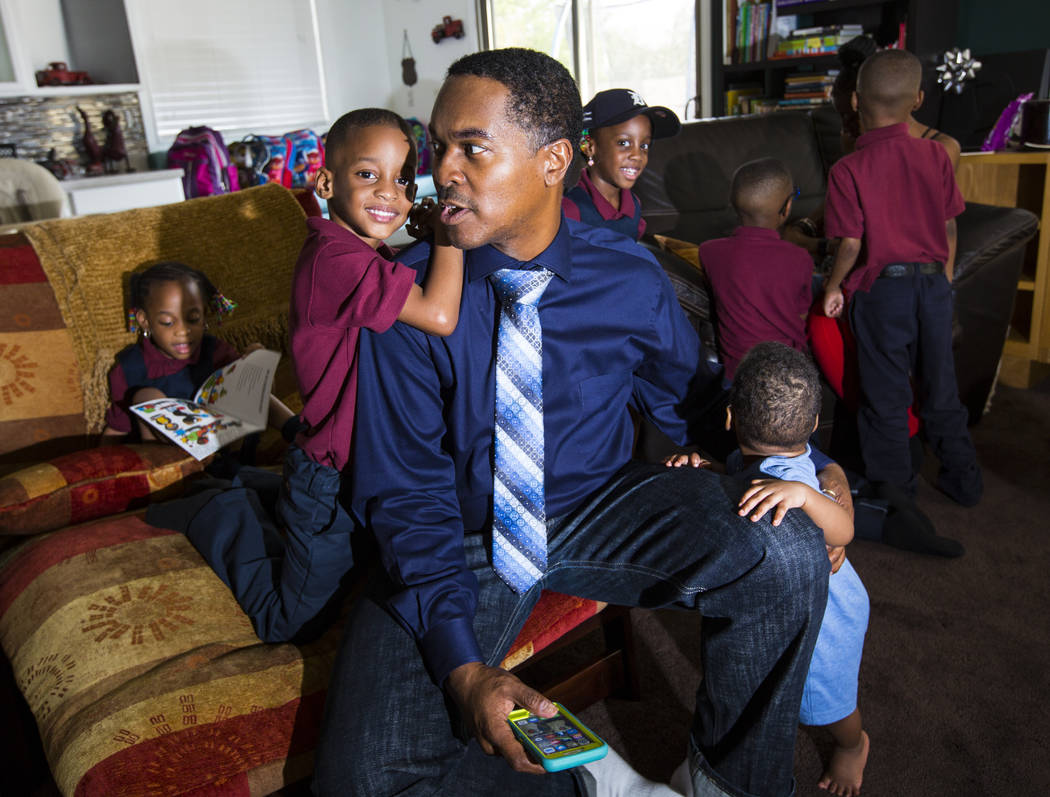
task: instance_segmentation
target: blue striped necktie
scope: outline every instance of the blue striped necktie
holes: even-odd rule
[[[552,275],[546,269],[528,271],[500,269],[489,276],[501,305],[497,352],[494,452],[493,547],[493,566],[498,575],[519,594],[528,590],[546,571],[547,549],[544,480],[544,438],[542,384],[542,337],[537,305]]]

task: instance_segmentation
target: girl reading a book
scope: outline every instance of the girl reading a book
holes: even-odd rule
[[[202,272],[179,262],[162,262],[131,276],[129,288],[129,327],[140,334],[138,341],[119,352],[109,377],[111,403],[106,414],[103,438],[127,438],[148,441],[160,439],[143,420],[134,420],[129,408],[135,404],[167,397],[192,399],[197,390],[214,371],[240,358],[240,353],[231,345],[207,333],[207,309],[211,308],[220,318],[236,306],[223,296]],[[292,412],[272,395],[269,422],[279,428],[293,416]],[[252,344],[249,350],[261,348],[261,344]]]

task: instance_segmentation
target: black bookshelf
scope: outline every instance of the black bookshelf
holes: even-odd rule
[[[924,87],[929,96],[937,91],[935,67],[944,51],[955,45],[958,10],[958,0],[831,0],[792,6],[778,11],[779,15],[799,15],[801,26],[823,26],[837,24],[862,24],[866,33],[871,32],[881,47],[897,40],[901,21],[906,24],[906,47],[924,62]],[[838,67],[838,60],[834,54],[771,59],[729,65],[723,64],[725,48],[725,0],[711,0],[712,80],[711,86],[713,112],[717,117],[724,114],[725,93],[727,89],[746,85],[761,86],[765,97],[778,98],[783,96],[785,75],[794,70],[817,72]],[[916,116],[927,123],[932,123],[934,103],[928,103]],[[931,114],[930,120],[924,118],[923,110]]]

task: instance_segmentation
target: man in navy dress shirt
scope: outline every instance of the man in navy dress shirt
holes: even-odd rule
[[[377,538],[384,573],[370,595],[356,604],[333,672],[315,770],[316,794],[567,795],[593,793],[593,781],[575,771],[543,775],[511,733],[505,716],[518,705],[549,716],[554,709],[543,696],[497,666],[544,588],[625,605],[696,609],[702,616],[703,675],[689,749],[696,794],[791,794],[793,749],[802,687],[826,600],[828,560],[819,529],[795,511],[777,528],[736,515],[740,486],[709,471],[632,462],[632,407],[682,443],[720,403],[720,373],[713,373],[664,273],[647,252],[625,237],[561,217],[562,182],[579,138],[582,116],[577,86],[562,65],[541,53],[512,49],[472,54],[453,64],[432,111],[435,175],[452,244],[468,251],[459,327],[447,338],[432,337],[400,323],[382,335],[362,333],[352,489],[355,510]],[[548,545],[546,574],[519,596],[491,569],[496,341],[500,306],[487,275],[506,269],[544,268],[554,273],[537,307],[542,328],[543,411]],[[424,243],[401,254],[402,262],[425,271],[429,248]]]

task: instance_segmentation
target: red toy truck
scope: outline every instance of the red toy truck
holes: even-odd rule
[[[451,16],[447,15],[443,17],[442,23],[436,26],[432,30],[432,38],[435,43],[441,42],[444,38],[453,37],[458,39],[464,37],[464,33],[462,20],[454,19]]]
[[[94,83],[86,71],[70,71],[65,62],[50,62],[47,69],[36,72],[36,79],[39,86],[81,85]]]

